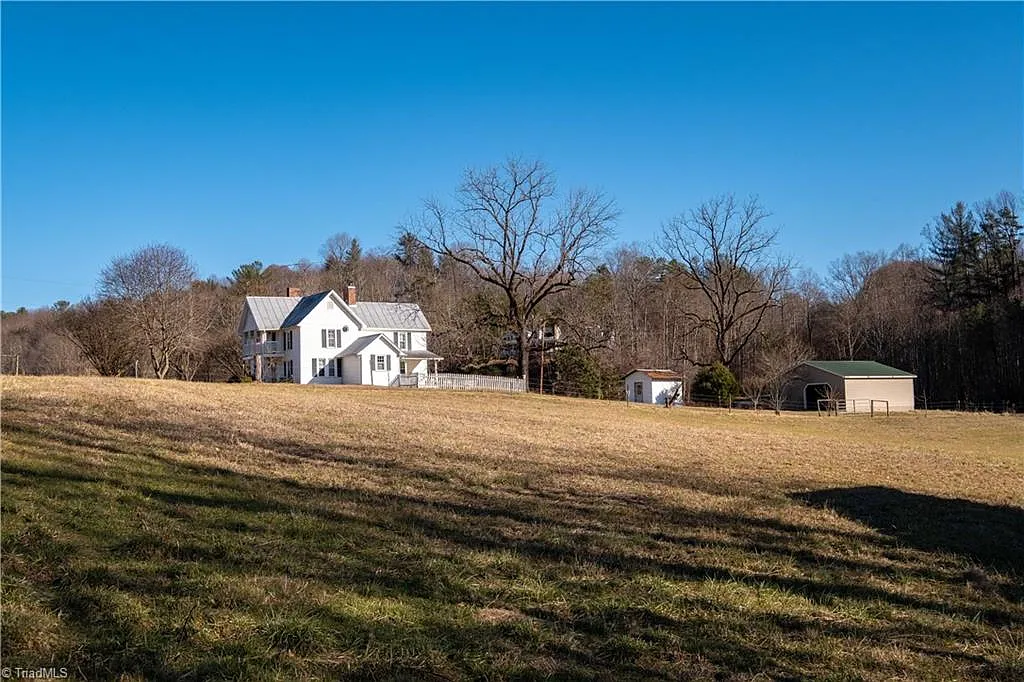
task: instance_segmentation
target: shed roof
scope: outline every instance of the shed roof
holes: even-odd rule
[[[379,329],[413,331],[431,331],[430,326],[419,305],[412,303],[380,302],[368,302],[359,302],[351,306],[352,310],[372,329]]]
[[[673,371],[666,369],[649,369],[637,368],[626,374],[623,379],[635,373],[642,373],[647,375],[652,381],[682,381],[683,377]]]
[[[281,329],[283,322],[301,299],[300,297],[250,296],[246,296],[246,301],[255,321],[257,328],[261,330]]]
[[[874,361],[819,361],[815,360],[802,363],[820,370],[845,378],[916,378],[914,374]]]

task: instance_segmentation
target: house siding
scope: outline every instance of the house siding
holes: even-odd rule
[[[399,360],[398,356],[390,346],[382,339],[378,338],[360,351],[359,355],[361,368],[361,383],[368,385],[383,386],[389,386],[392,380],[400,374]],[[391,360],[385,360],[385,369],[381,370],[371,367],[371,356],[375,357],[382,355]],[[390,370],[386,369],[390,363]]]
[[[347,384],[362,384],[362,364],[361,357],[357,355],[351,355],[343,358],[343,379],[342,383]]]
[[[344,378],[325,376],[313,376],[311,360],[320,358],[331,360],[339,356],[340,352],[358,338],[359,332],[355,319],[329,295],[309,312],[298,326],[300,332],[294,342],[296,371],[301,363],[301,375],[298,379],[299,383],[333,384],[348,383]],[[349,331],[342,333],[342,338],[338,347],[324,348],[322,329],[342,329],[347,326]],[[302,362],[297,361],[301,356]]]

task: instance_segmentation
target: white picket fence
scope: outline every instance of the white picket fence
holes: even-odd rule
[[[447,390],[460,390],[517,393],[526,391],[526,381],[520,378],[444,373],[424,374],[400,375],[391,385],[406,387],[433,388]]]

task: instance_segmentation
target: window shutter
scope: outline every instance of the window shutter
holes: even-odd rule
[[[312,360],[311,358],[312,368],[312,375],[316,377],[317,371],[317,362],[315,358],[313,358]]]
[[[396,346],[398,346],[399,342],[399,332],[395,331],[393,335],[393,339]]]
[[[370,369],[372,372],[375,368],[375,355],[370,354]]]
[[[342,330],[337,328],[336,333],[337,347],[342,347]]]
[[[322,347],[325,348],[327,347],[327,331],[326,329],[322,329]]]
[[[391,356],[389,353],[386,357],[386,367],[387,371],[391,371]]]

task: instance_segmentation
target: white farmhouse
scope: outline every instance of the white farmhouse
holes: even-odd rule
[[[280,381],[307,384],[359,384],[385,386],[393,384],[403,374],[426,374],[431,368],[435,374],[441,357],[427,351],[427,336],[430,326],[418,305],[409,303],[373,302],[358,302],[355,287],[349,286],[344,297],[333,291],[325,291],[305,296],[290,288],[287,296],[247,296],[237,331],[242,339],[243,357],[253,377],[260,381]]]
[[[635,369],[623,378],[627,400],[634,402],[663,405],[669,400],[682,401],[681,383],[684,379],[676,373],[666,369]]]

